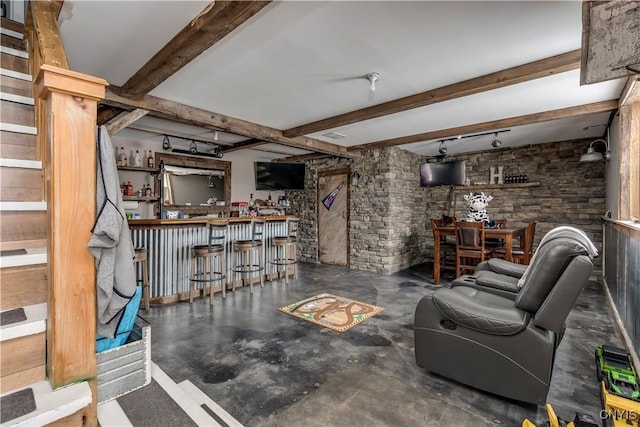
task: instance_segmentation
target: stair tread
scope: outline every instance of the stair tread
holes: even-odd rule
[[[0,212],[13,211],[43,211],[47,209],[47,203],[44,201],[34,202],[36,201],[0,201]]]
[[[45,303],[38,304],[22,307],[26,318],[25,320],[0,326],[0,341],[4,341],[43,332],[46,330],[47,308],[47,304]],[[14,309],[4,311],[1,313],[6,313]]]
[[[0,100],[17,103],[29,105],[34,105],[34,101],[33,97],[30,97],[19,95],[1,90],[0,93]]]
[[[0,53],[2,53],[22,58],[27,59],[28,59],[29,56],[27,51],[23,50],[15,49],[10,47],[4,46],[0,46]]]
[[[32,265],[43,264],[47,264],[47,249],[42,247],[40,248],[32,248],[26,249],[26,254],[8,255],[0,255],[0,268],[14,267]]]
[[[53,391],[48,381],[41,381],[18,390],[14,390],[0,396],[3,398],[30,388],[33,392],[36,405],[36,409],[24,415],[5,421],[3,415],[3,426],[19,426],[46,425],[71,415],[90,404],[92,399],[91,390],[87,382],[82,382],[74,384],[54,390]],[[5,412],[4,404],[1,410]]]
[[[10,159],[12,158],[0,158],[0,167],[9,167],[29,169],[42,169],[42,161],[36,160]]]

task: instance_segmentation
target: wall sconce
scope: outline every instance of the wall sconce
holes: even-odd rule
[[[361,176],[357,171],[351,174],[351,185],[353,186],[357,186],[359,183]]]
[[[609,160],[610,156],[609,133],[609,129],[607,126],[607,139],[597,139],[591,142],[588,148],[587,152],[580,157],[580,162],[589,162],[603,160]],[[597,151],[593,147],[595,143],[603,143],[605,148],[604,153]]]

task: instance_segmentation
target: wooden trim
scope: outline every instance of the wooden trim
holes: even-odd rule
[[[578,68],[580,64],[580,49],[485,75],[402,98],[390,101],[373,106],[302,125],[284,131],[283,135],[289,137],[304,135],[327,129],[333,128],[401,112],[483,92],[492,90],[568,71]]]
[[[3,17],[1,17],[0,20],[0,26],[3,28],[16,32],[25,34],[25,26],[22,24],[16,21]]]
[[[284,137],[281,130],[205,110],[168,100],[147,95],[138,101],[126,98],[117,94],[120,90],[112,85],[107,91],[105,100],[102,104],[126,109],[141,108],[150,111],[148,115],[204,128],[225,131],[244,136],[263,140],[297,148],[325,153],[342,157],[352,157],[352,154],[348,153],[346,147],[306,137],[288,138]]]
[[[640,102],[640,77],[632,76],[628,78],[624,88],[623,89],[620,96],[620,107]]]
[[[294,156],[290,156],[278,159],[272,160],[275,162],[291,163],[292,162],[304,161],[317,159],[331,157],[331,156],[327,154],[317,153],[310,153],[308,154],[298,155]]]
[[[357,145],[348,148],[348,152],[366,149],[374,149],[395,146],[424,141],[493,130],[498,129],[531,124],[578,116],[589,114],[616,110],[618,107],[618,99],[577,106],[542,112],[508,118],[462,126],[453,128],[443,129],[395,138]]]
[[[320,177],[330,176],[342,174],[347,174],[348,177],[350,177],[350,169],[347,165],[347,167],[334,168],[330,169],[318,169],[317,172],[317,176]]]
[[[114,135],[147,114],[148,114],[148,111],[143,109],[136,109],[126,113],[121,117],[119,116],[113,120],[109,122],[106,126],[107,131],[110,135]]]
[[[29,1],[32,12],[32,17],[39,48],[42,59],[42,63],[56,67],[67,69],[69,68],[61,37],[57,25],[56,6],[52,3],[48,1]]]
[[[617,220],[609,218],[603,217],[603,220],[605,224],[605,228],[607,226],[614,228],[619,233],[633,238],[636,240],[640,241],[640,223],[632,223],[624,221]]]
[[[454,185],[453,187],[457,189],[499,189],[520,188],[538,187],[542,184],[539,182],[529,182],[527,183],[501,184],[493,184],[471,185]]]
[[[143,66],[122,86],[121,94],[126,97],[138,99],[147,94],[210,47],[225,37],[269,4],[271,1],[216,1],[211,3]]]

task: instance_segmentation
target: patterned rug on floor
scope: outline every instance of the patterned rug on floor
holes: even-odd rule
[[[376,306],[330,294],[322,293],[305,299],[279,308],[278,310],[282,312],[336,331],[343,332],[371,317],[383,311],[383,307]]]

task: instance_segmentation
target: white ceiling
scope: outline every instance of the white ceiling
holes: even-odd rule
[[[581,48],[581,1],[292,1],[272,3],[152,91],[151,95],[282,130],[574,50]],[[122,2],[65,0],[60,20],[62,37],[71,69],[105,78],[119,87],[209,3],[200,1],[130,1]],[[625,80],[616,80],[580,87],[578,69],[560,74],[307,135],[339,145],[347,146],[619,98]],[[608,122],[608,112],[512,128],[499,136],[505,147],[603,136],[604,127],[584,128]],[[144,117],[135,124],[161,129],[211,137],[211,131]],[[450,154],[490,149],[491,136],[447,142]],[[400,147],[427,156],[438,155],[438,141],[426,141]],[[382,75],[373,94],[369,92],[365,74],[376,71]],[[307,152],[270,144],[273,149],[293,155]],[[236,142],[244,138],[221,133],[221,141]],[[323,135],[332,130],[347,136],[336,140]]]

